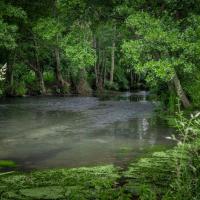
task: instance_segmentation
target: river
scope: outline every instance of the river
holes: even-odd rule
[[[156,102],[146,101],[146,92],[134,93],[121,93],[115,98],[106,98],[100,99],[96,97],[39,97],[9,98],[0,100],[0,160],[12,160],[16,162],[19,168],[24,170],[41,169],[71,167],[91,166],[105,164],[114,164],[120,166],[124,166],[128,163],[144,153],[146,149],[158,146],[171,147],[174,143],[166,138],[172,134],[173,130],[166,125],[163,121],[158,119],[154,111],[156,107]]]

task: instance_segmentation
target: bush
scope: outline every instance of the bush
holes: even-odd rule
[[[195,80],[197,81],[193,81],[189,83],[186,87],[187,95],[188,93],[190,97],[195,108],[196,107],[200,107],[200,80]]]
[[[53,72],[54,71],[47,71],[49,72],[45,72],[43,73],[44,81],[47,85],[53,85],[55,82],[55,76]]]
[[[105,89],[109,90],[113,90],[118,91],[119,89],[119,85],[116,83],[115,82],[111,83],[109,82],[111,81],[106,81],[104,85]]]
[[[16,83],[14,90],[15,91],[15,95],[18,96],[24,96],[26,94],[27,90],[27,89],[24,82],[18,82],[20,83]]]

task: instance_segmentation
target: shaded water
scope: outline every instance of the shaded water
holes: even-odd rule
[[[154,116],[153,110],[155,106],[152,102],[146,101],[146,92],[137,94],[123,93],[117,98],[107,98],[102,101],[94,97],[33,97],[6,99],[0,101],[0,160],[14,160],[23,169],[39,169],[56,167],[72,167],[87,166],[101,164],[109,164],[124,165],[135,158],[142,153],[144,149],[158,145],[169,146],[173,143],[165,138],[172,134],[172,130]]]

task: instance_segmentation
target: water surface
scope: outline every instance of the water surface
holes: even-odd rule
[[[5,99],[0,101],[0,160],[15,160],[21,169],[36,169],[53,168],[72,167],[89,166],[101,164],[108,164],[125,165],[143,152],[146,148],[153,147],[160,145],[168,147],[174,144],[165,137],[172,135],[172,130],[166,126],[166,124],[156,118],[154,113],[155,103],[146,100],[146,92],[141,92],[136,94],[124,93],[118,95],[118,98],[106,98],[103,100],[93,97],[38,97],[16,98]]]

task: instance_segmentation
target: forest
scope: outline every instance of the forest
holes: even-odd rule
[[[119,200],[200,200],[200,55],[200,0],[36,0],[32,1],[24,0],[0,0],[0,200],[65,199],[74,200],[78,199]]]

